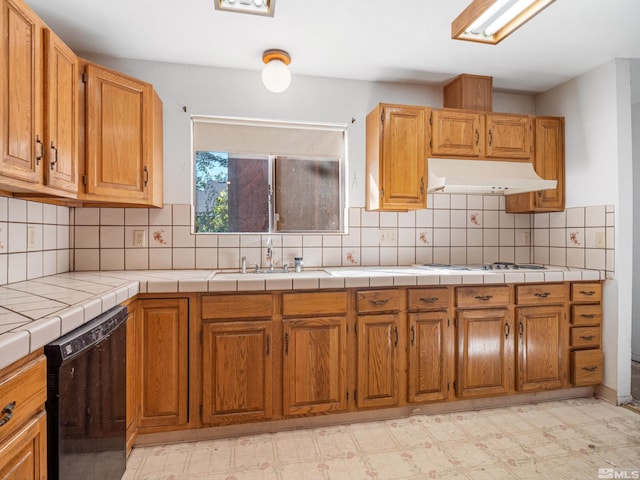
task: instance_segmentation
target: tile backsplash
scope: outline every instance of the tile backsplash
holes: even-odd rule
[[[185,204],[166,204],[163,209],[101,208],[77,208],[71,210],[72,270],[168,269],[240,269],[241,257],[246,256],[248,265],[266,266],[266,245],[268,237],[272,237],[275,265],[292,264],[295,256],[303,256],[305,268],[314,268],[357,265],[408,265],[416,263],[464,263],[475,264],[501,261],[527,263],[532,262],[575,267],[607,270],[609,276],[613,275],[614,245],[613,206],[594,206],[568,209],[564,212],[540,214],[509,214],[504,212],[504,198],[497,196],[435,194],[428,197],[429,208],[412,212],[368,212],[361,208],[349,208],[349,230],[347,235],[331,234],[192,234],[190,225],[191,207]],[[134,242],[135,235],[144,237],[143,246]]]
[[[11,283],[69,271],[70,265],[70,208],[13,198],[0,197],[0,284]]]

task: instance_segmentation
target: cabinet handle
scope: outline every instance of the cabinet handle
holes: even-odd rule
[[[289,345],[289,338],[288,333],[285,333],[284,339],[285,341],[285,355],[288,355]]]
[[[550,293],[551,292],[538,292],[534,293],[534,296],[541,298],[545,298],[549,297]]]
[[[13,415],[13,411],[16,405],[16,401],[13,401],[7,405],[3,408],[1,413],[3,416],[0,420],[0,426],[4,425],[10,421]]]
[[[399,334],[398,327],[396,326],[394,326],[395,339],[394,346],[396,347],[398,346],[399,338]]]
[[[382,306],[387,304],[389,300],[387,299],[376,300],[374,299],[370,299],[369,302],[373,305],[378,306]]]
[[[594,339],[596,337],[593,335],[583,335],[578,338],[580,338],[584,340],[590,341]]]
[[[421,177],[420,182],[420,195],[423,196],[424,194],[425,186],[424,181],[424,177]]]
[[[145,175],[144,183],[144,187],[147,187],[149,179],[149,173],[148,168],[149,167],[145,166],[143,167],[143,171]]]
[[[438,301],[439,299],[439,297],[420,297],[419,300],[424,303],[434,303]]]
[[[36,164],[37,165],[39,165],[41,160],[44,158],[44,144],[40,139],[38,135],[36,135],[36,144],[39,145],[40,149],[40,154],[35,156]]]
[[[524,327],[522,322],[519,322],[519,335],[521,339],[523,335],[523,333]]]
[[[54,154],[54,159],[50,164],[51,171],[52,170],[54,170],[56,163],[57,165],[58,159],[58,149],[56,148],[52,140],[51,145],[51,149],[53,150]]]
[[[416,337],[415,326],[413,325],[411,325],[411,345],[414,346],[415,344]]]
[[[266,355],[269,356],[270,354],[270,335],[267,335],[266,338]]]
[[[588,367],[582,367],[582,370],[589,372],[593,372],[597,370],[599,368],[596,366],[592,366]]]
[[[475,299],[483,301],[487,301],[493,298],[493,296],[491,295],[478,295],[474,297]]]
[[[492,146],[492,130],[490,129],[488,133],[489,139],[489,146]]]
[[[479,144],[480,137],[479,132],[479,130],[477,129],[475,130],[476,140],[475,145],[478,146]]]
[[[581,314],[580,316],[584,318],[591,319],[595,318],[596,317],[595,314]]]
[[[594,291],[580,291],[579,293],[586,296],[591,296],[595,295],[596,292]]]
[[[509,339],[508,338],[510,334],[510,324],[507,322],[505,322],[505,339]]]

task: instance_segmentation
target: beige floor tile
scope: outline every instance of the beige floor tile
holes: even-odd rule
[[[353,436],[359,449],[371,453],[386,451],[395,449],[397,445],[392,435],[383,424],[377,423],[374,422],[372,428],[353,430]]]
[[[406,452],[384,452],[375,454],[368,455],[366,462],[375,478],[382,479],[395,480],[412,478],[418,473],[413,465],[411,454]]]
[[[475,468],[477,469],[467,470],[466,473],[474,480],[511,480],[514,478],[512,473],[506,466],[502,465],[496,465],[489,468],[485,467]]]
[[[442,447],[443,450],[454,466],[465,469],[471,469],[483,466],[494,465],[500,462],[500,459],[486,448],[480,441],[467,441],[454,444],[448,444]]]
[[[353,456],[358,449],[358,447],[350,431],[345,431],[341,429],[320,429],[313,432],[313,437],[319,456],[326,458],[337,458]]]
[[[291,463],[301,463],[310,461],[316,459],[318,454],[313,437],[309,432],[303,435],[278,435],[274,438],[274,442],[277,456],[279,462],[284,464]]]
[[[539,459],[533,458],[523,461],[508,463],[506,468],[513,472],[513,478],[520,480],[558,479],[559,477],[557,472],[544,462]]]

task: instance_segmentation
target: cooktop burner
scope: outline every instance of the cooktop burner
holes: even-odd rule
[[[539,264],[524,264],[509,262],[494,262],[489,264],[477,265],[459,265],[451,264],[431,263],[419,265],[422,267],[437,269],[469,271],[476,270],[484,270],[488,271],[495,270],[543,270],[547,268]]]

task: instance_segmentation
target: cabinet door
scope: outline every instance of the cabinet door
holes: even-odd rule
[[[425,176],[426,164],[425,141],[425,108],[397,107],[385,107],[383,112],[382,177],[382,184],[381,199],[382,209],[413,209],[425,207],[426,191],[426,181]]]
[[[153,145],[150,135],[153,128],[153,90],[151,85],[90,63],[86,68],[86,188],[87,193],[125,202],[143,203],[149,200],[150,166]]]
[[[565,174],[564,141],[564,119],[560,117],[536,117],[534,122],[535,128],[535,138],[534,169],[539,176],[548,180],[557,180],[557,188],[535,192],[512,195],[506,196],[506,211],[510,213],[533,212],[544,212],[563,211],[565,207]]]
[[[283,411],[285,415],[317,413],[346,410],[346,370],[347,357],[346,346],[346,317],[323,317],[321,318],[285,320],[283,324],[284,330],[283,383]]]
[[[271,349],[272,321],[243,321],[231,323],[203,323],[202,395],[203,401],[202,420],[204,424],[219,424],[270,418],[272,414],[272,381],[273,363]]]
[[[50,187],[74,193],[78,191],[78,131],[79,127],[78,106],[78,58],[51,30],[45,29],[45,113],[46,117],[45,142],[45,183]]]
[[[126,327],[126,408],[127,456],[129,453],[137,435],[137,427],[136,420],[138,417],[139,408],[138,395],[139,391],[138,384],[138,356],[137,319],[136,315],[137,311],[137,303],[135,302],[128,307],[128,317]]]
[[[449,156],[478,157],[482,155],[484,143],[484,131],[480,114],[453,110],[432,110],[431,119],[431,155],[436,156]]]
[[[563,377],[564,351],[561,333],[563,329],[564,309],[561,305],[550,307],[531,307],[518,309],[518,354],[517,383],[518,390],[554,389],[562,386]]]
[[[469,397],[507,393],[513,389],[514,361],[512,322],[512,312],[506,309],[479,310],[458,311],[458,373],[456,387],[458,397]]]
[[[426,313],[409,313],[409,339],[408,398],[409,402],[418,402],[447,399],[448,395],[449,371],[449,357],[452,353],[449,323],[447,312],[430,312]]]
[[[140,415],[138,422],[138,427],[169,427],[187,424],[188,398],[188,300],[183,298],[174,299],[139,299],[137,312],[138,332],[139,389]]]
[[[533,152],[533,124],[530,116],[525,116],[498,114],[486,114],[486,130],[487,132],[485,149],[487,158],[499,158],[506,159],[531,160]]]
[[[357,320],[357,408],[390,406],[398,404],[399,398],[398,358],[399,340],[399,334],[396,314],[359,316]]]
[[[11,0],[3,0],[2,5],[2,22],[0,26],[0,68],[3,72],[0,76],[0,115],[2,115],[0,138],[0,175],[13,179],[34,184],[41,184],[41,162],[44,150],[42,103],[42,23],[34,13],[22,2]]]
[[[47,471],[46,416],[43,411],[26,423],[26,425],[13,436],[0,445],[0,480],[47,480]]]

